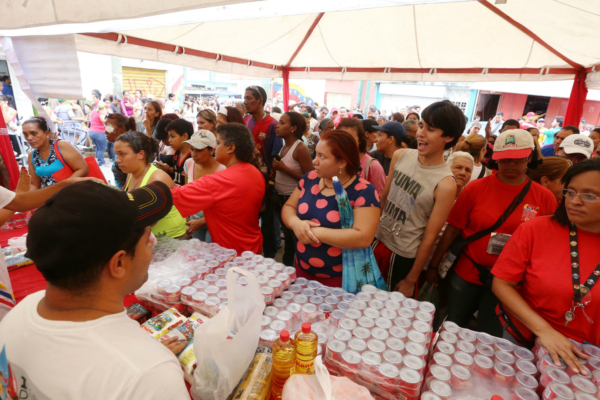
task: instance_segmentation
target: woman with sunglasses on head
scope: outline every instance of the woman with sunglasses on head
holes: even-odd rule
[[[208,108],[198,112],[197,117],[197,125],[199,130],[203,129],[211,131],[212,133],[216,135],[216,128],[218,123],[217,120],[217,116],[213,110]]]
[[[597,325],[600,321],[600,287],[597,283],[600,277],[600,159],[590,159],[572,166],[563,177],[563,198],[554,215],[539,218],[518,227],[493,269],[494,278],[493,289],[501,303],[503,310],[511,323],[506,326],[505,338],[532,343],[536,337],[552,357],[556,364],[560,365],[559,356],[575,373],[582,372],[581,358],[589,358],[568,339],[600,346],[600,330]]]
[[[463,190],[456,202],[447,220],[448,225],[432,257],[429,269],[438,269],[444,255],[454,240],[460,236],[465,238],[493,227],[508,210],[512,211],[495,230],[479,239],[468,243],[462,250],[454,271],[447,277],[450,281],[450,290],[448,296],[448,319],[465,328],[469,326],[473,314],[478,311],[476,330],[488,333],[495,336],[502,336],[502,330],[495,311],[497,300],[491,289],[491,280],[490,271],[497,260],[505,244],[520,224],[540,216],[553,213],[557,206],[556,198],[549,190],[530,180],[526,175],[527,163],[533,156],[532,152],[535,147],[532,136],[525,130],[516,129],[503,132],[497,139],[492,158],[498,161],[499,173],[470,182]],[[435,282],[437,275],[429,274],[429,278]]]

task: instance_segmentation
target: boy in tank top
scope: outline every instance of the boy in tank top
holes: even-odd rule
[[[435,102],[423,110],[416,138],[418,143],[418,149],[402,149],[395,152],[391,162],[389,172],[381,198],[382,213],[375,241],[372,246],[382,275],[388,284],[388,290],[399,291],[409,298],[414,295],[416,282],[432,251],[437,237],[453,206],[457,190],[454,177],[443,156],[445,150],[455,146],[466,126],[466,118],[460,109],[448,101]]]

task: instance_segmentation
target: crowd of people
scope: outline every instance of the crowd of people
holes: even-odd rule
[[[43,118],[36,117],[23,122],[24,137],[33,149],[29,155],[30,179],[25,173],[16,194],[0,188],[1,203],[8,213],[37,207],[62,187],[73,183],[33,214],[28,239],[28,253],[49,283],[47,292],[25,300],[0,325],[0,342],[18,346],[36,339],[13,334],[35,323],[23,316],[39,311],[39,317],[57,321],[89,321],[120,313],[118,301],[141,285],[150,261],[151,233],[183,240],[193,237],[242,252],[248,250],[274,259],[283,234],[283,264],[295,267],[298,275],[334,287],[343,286],[344,252],[362,248],[372,253],[389,289],[413,298],[425,281],[437,286],[441,294],[438,310],[455,323],[530,346],[536,336],[558,362],[559,355],[575,372],[584,356],[568,338],[600,345],[600,332],[593,323],[600,320],[600,303],[592,300],[600,270],[600,158],[596,157],[600,129],[592,129],[588,135],[556,118],[550,132],[528,115],[523,121],[504,120],[501,112],[483,128],[479,122],[468,124],[463,112],[449,101],[436,102],[421,110],[419,106],[387,116],[370,106],[367,112],[294,104],[287,113],[270,103],[263,87],[250,85],[244,92],[243,107],[208,103],[208,107],[177,107],[171,95],[166,102],[148,101],[141,108],[138,94],[127,93],[127,100],[104,98],[95,90],[90,135],[104,158],[102,140],[114,148],[114,191],[94,182],[80,182],[87,174],[87,165],[71,141],[58,139]],[[340,181],[353,211],[353,226],[343,229],[334,181]],[[57,220],[65,232],[86,231],[67,255],[56,251],[70,241],[63,232],[53,235],[52,225]],[[63,124],[73,111],[63,100],[56,114]],[[97,294],[111,291],[104,299],[90,299],[80,291],[86,287]],[[153,195],[152,210],[140,209],[149,192]],[[74,172],[65,179],[55,177],[66,166]],[[112,216],[110,207],[121,207]]]

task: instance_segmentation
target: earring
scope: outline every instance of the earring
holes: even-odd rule
[[[342,174],[342,167],[340,167],[340,172],[338,173]]]

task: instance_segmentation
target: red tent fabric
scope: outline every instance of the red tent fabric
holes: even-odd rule
[[[568,103],[563,126],[571,125],[575,126],[579,126],[580,120],[583,114],[583,107],[587,96],[588,90],[585,83],[586,74],[585,71],[579,71],[575,77],[570,97]]]
[[[8,134],[3,134],[3,132],[7,132],[6,125],[2,114],[0,111],[0,153],[8,170],[10,177],[10,190],[15,190],[18,181],[19,175],[19,170],[14,153],[14,151]]]

